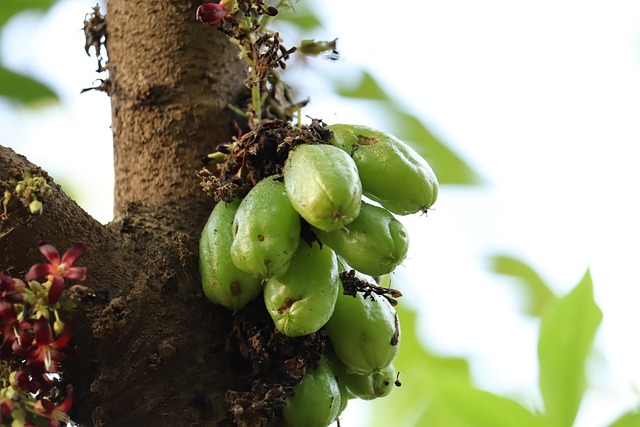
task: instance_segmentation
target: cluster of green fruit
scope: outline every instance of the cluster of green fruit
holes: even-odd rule
[[[283,409],[283,419],[288,426],[326,426],[335,420],[350,398],[371,399],[389,394],[395,381],[395,373],[392,363],[399,349],[400,330],[396,312],[388,298],[373,292],[344,295],[346,286],[340,280],[341,272],[357,270],[358,278],[377,286],[373,279],[387,276],[405,259],[408,248],[408,232],[393,214],[403,215],[426,211],[436,200],[439,184],[429,164],[412,149],[393,136],[367,127],[337,124],[326,128],[333,133],[328,144],[301,144],[291,150],[283,167],[283,176],[270,176],[257,183],[244,198],[217,204],[203,230],[200,243],[200,267],[204,293],[213,302],[237,311],[261,294],[277,331],[291,337],[305,336],[320,330],[329,337],[330,345],[314,369],[308,370]],[[302,219],[308,224],[316,239],[301,239]],[[363,195],[382,207],[361,200]]]

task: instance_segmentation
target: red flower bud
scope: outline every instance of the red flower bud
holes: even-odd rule
[[[205,24],[213,24],[221,21],[227,13],[227,11],[222,4],[218,3],[206,3],[199,6],[196,12],[196,18],[201,22]]]

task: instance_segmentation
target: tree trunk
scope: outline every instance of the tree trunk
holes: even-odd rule
[[[108,0],[106,13],[115,159],[115,220],[105,227],[94,220],[56,187],[54,195],[46,201],[41,216],[33,216],[11,203],[8,217],[0,229],[0,270],[19,278],[32,264],[43,261],[37,249],[39,241],[47,240],[63,251],[79,240],[90,245],[90,252],[77,263],[89,268],[86,284],[93,289],[109,291],[109,301],[83,304],[74,315],[75,354],[63,365],[67,377],[74,386],[74,407],[71,417],[83,426],[216,426],[226,415],[225,391],[237,384],[237,369],[224,350],[231,313],[208,302],[201,291],[198,267],[198,239],[213,203],[201,190],[195,173],[201,166],[201,158],[233,135],[232,118],[225,105],[239,102],[246,94],[243,69],[235,48],[218,31],[195,20],[196,3],[184,0],[145,1],[135,0]],[[12,168],[33,167],[26,159],[0,146],[0,179],[6,179]]]

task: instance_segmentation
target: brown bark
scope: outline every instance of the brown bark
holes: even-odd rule
[[[87,243],[91,251],[77,263],[90,268],[86,284],[97,290],[109,290],[109,302],[82,305],[74,315],[75,353],[64,366],[70,382],[74,384],[74,410],[72,418],[84,426],[190,426],[213,426],[226,416],[224,392],[237,381],[233,363],[223,349],[230,322],[229,312],[208,303],[201,292],[198,268],[198,238],[213,204],[200,189],[195,173],[203,156],[232,135],[231,116],[224,107],[245,95],[243,70],[234,47],[212,27],[195,21],[196,3],[184,0],[145,1],[135,0],[111,0],[107,2],[107,26],[115,159],[115,220],[107,226],[100,225],[57,188],[53,197],[46,201],[42,216],[32,216],[14,204],[0,231],[0,271],[19,277],[32,264],[43,260],[37,249],[39,240],[50,241],[62,251],[79,241]],[[11,167],[23,168],[33,166],[10,150],[0,146],[0,179],[6,178]]]

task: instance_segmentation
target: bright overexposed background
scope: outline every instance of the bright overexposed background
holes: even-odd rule
[[[598,1],[420,0],[389,2],[328,0],[314,5],[327,27],[317,38],[339,38],[340,61],[310,60],[306,88],[312,101],[304,113],[328,122],[360,123],[375,127],[378,120],[366,107],[331,95],[319,75],[349,78],[354,69],[366,69],[428,125],[437,136],[456,151],[485,179],[485,185],[476,187],[443,186],[434,210],[427,215],[402,218],[412,237],[409,258],[396,274],[408,284],[395,284],[408,295],[408,303],[419,309],[424,340],[440,353],[469,357],[477,386],[517,398],[530,407],[538,406],[536,345],[538,321],[520,314],[520,297],[508,279],[489,272],[488,257],[497,252],[513,255],[532,265],[560,296],[571,290],[590,267],[594,282],[596,300],[604,314],[589,372],[591,387],[576,422],[576,427],[600,427],[637,404],[640,381],[640,341],[636,338],[640,319],[640,228],[639,163],[640,123],[640,1]],[[83,53],[82,20],[96,1],[63,0],[41,21],[37,15],[19,17],[8,23],[0,43],[0,57],[7,67],[34,75],[53,86],[62,97],[61,105],[33,111],[0,101],[0,144],[10,146],[49,172],[78,198],[87,211],[106,224],[111,218],[113,181],[109,99],[99,92],[80,93],[81,89],[94,85],[96,61]],[[346,412],[343,426],[366,425],[360,401]]]

